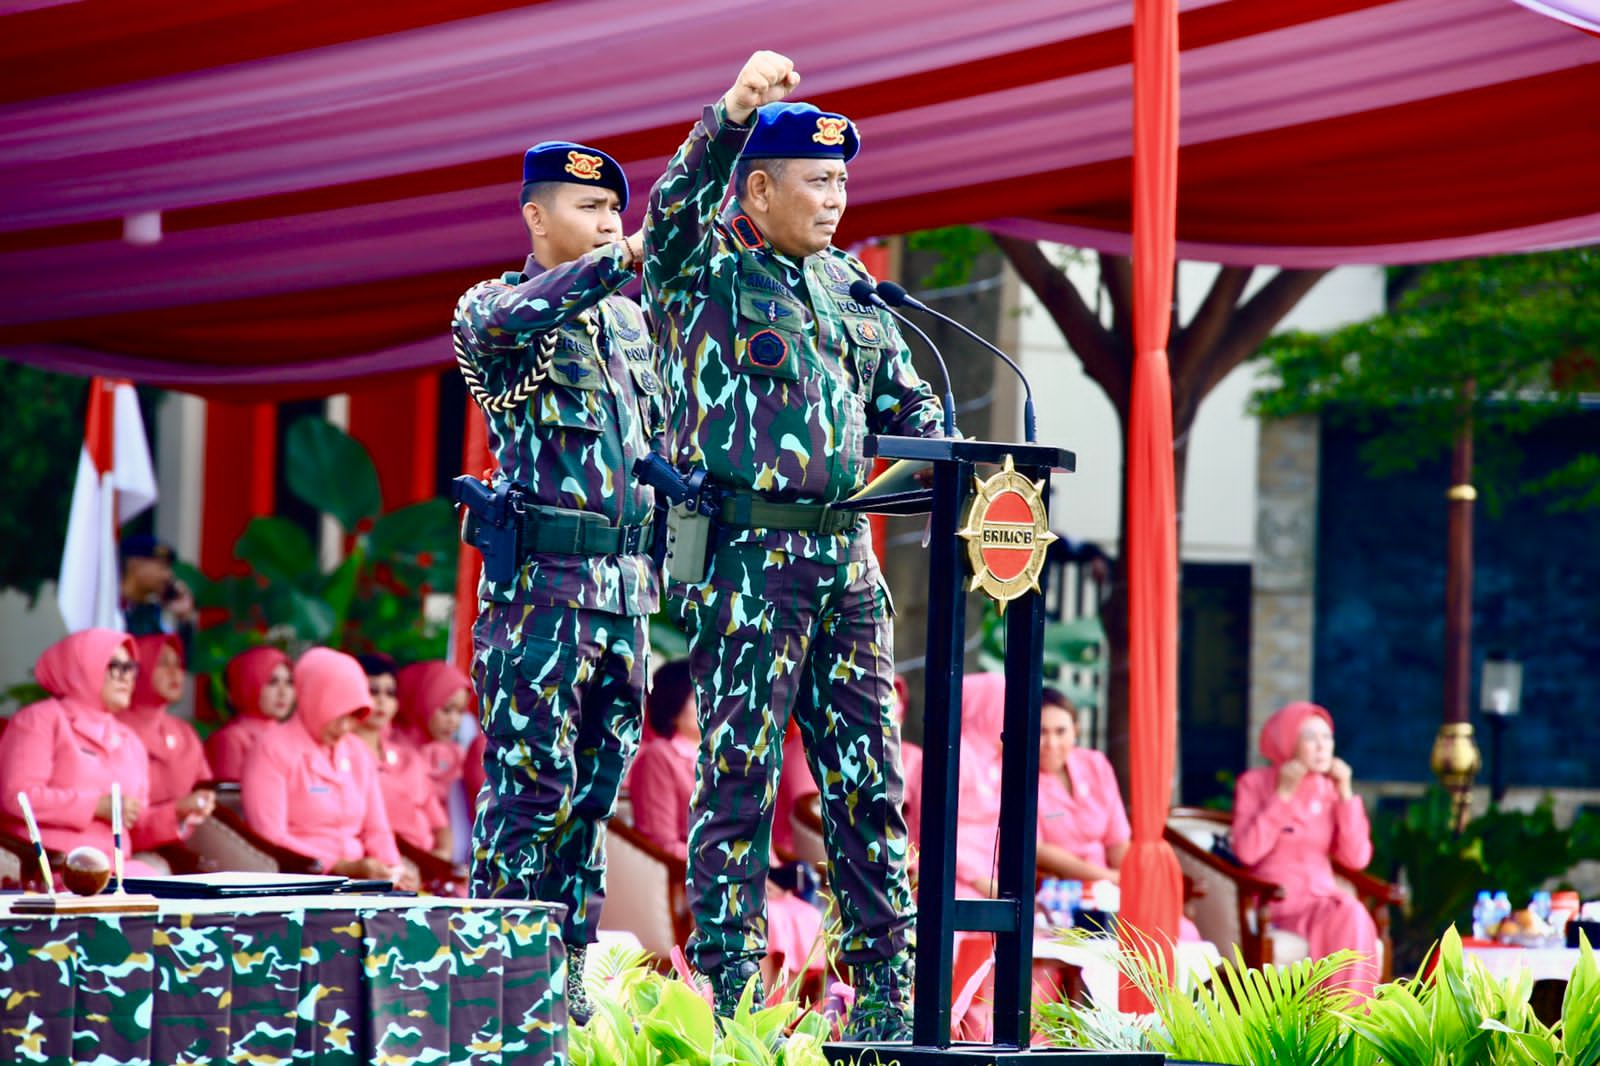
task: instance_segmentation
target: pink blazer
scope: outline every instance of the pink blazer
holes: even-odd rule
[[[74,710],[56,700],[46,700],[20,709],[12,718],[0,740],[0,823],[10,834],[27,840],[28,832],[16,793],[27,792],[47,849],[64,852],[83,845],[96,847],[109,858],[113,853],[111,824],[95,819],[95,807],[114,781],[119,783],[125,795],[149,806],[149,769],[145,749],[135,733],[106,711]],[[132,856],[135,827],[123,837],[123,855]]]
[[[1059,774],[1040,773],[1038,801],[1038,840],[1061,848],[1079,859],[1102,866],[1108,865],[1107,849],[1130,840],[1131,830],[1113,769],[1104,754],[1092,749],[1074,747],[1067,756],[1067,768],[1073,787],[1070,792]]]
[[[331,748],[319,740],[327,724],[344,714],[371,709],[366,678],[359,664],[349,656],[321,647],[308,651],[294,667],[298,707],[292,719],[262,736],[246,765],[240,788],[245,817],[254,830],[281,846],[319,860],[326,870],[339,862],[371,856],[392,866],[399,863],[399,855],[383,800],[375,761],[357,736],[346,734]]]
[[[695,743],[676,737],[668,739],[652,735],[641,747],[629,776],[629,791],[635,828],[654,843],[680,858],[687,858],[689,807],[694,785],[697,750]]]
[[[199,781],[213,779],[212,771],[197,733],[189,723],[172,715],[159,706],[128,709],[121,717],[138,734],[149,755],[149,804],[134,829],[134,843],[138,850],[152,849],[180,839],[180,828],[175,804],[190,793]]]
[[[1256,875],[1283,885],[1287,900],[1337,895],[1330,857],[1361,870],[1371,861],[1372,851],[1369,822],[1359,795],[1342,802],[1329,776],[1307,773],[1289,801],[1277,796],[1277,768],[1256,768],[1238,778],[1231,843],[1236,856]]]
[[[448,814],[429,780],[427,769],[416,752],[385,737],[380,742],[380,751],[377,755],[364,743],[359,747],[375,770],[385,811],[395,836],[422,850],[431,851],[434,846],[436,830],[450,823]]]

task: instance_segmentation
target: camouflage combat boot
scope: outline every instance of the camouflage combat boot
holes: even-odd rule
[[[901,1041],[910,1043],[912,1036],[911,1003],[912,981],[912,962],[907,951],[889,959],[853,965],[851,972],[855,997],[848,1023],[842,1035],[845,1041],[873,1043]]]
[[[590,1021],[595,1008],[589,997],[583,981],[586,947],[568,945],[567,950],[567,966],[566,989],[569,1022],[573,1024],[586,1025]]]
[[[713,993],[715,1014],[720,1018],[730,1018],[734,1016],[741,999],[751,980],[755,981],[753,1004],[761,1005],[765,997],[758,961],[746,958],[741,960],[730,960],[706,973],[711,983]]]

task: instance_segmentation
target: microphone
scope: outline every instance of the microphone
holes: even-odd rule
[[[1036,423],[1034,401],[1030,382],[1018,364],[1009,356],[995,345],[958,320],[931,307],[912,296],[901,286],[891,281],[880,281],[875,289],[876,293],[889,308],[907,306],[931,315],[949,324],[988,350],[1009,366],[1019,379],[1025,391],[1024,418],[1025,442],[1036,443]]]
[[[946,438],[956,438],[955,409],[951,380],[947,366],[938,347],[924,330],[896,311],[881,297],[870,282],[864,279],[858,279],[850,285],[849,294],[855,301],[874,306],[886,311],[902,324],[920,336],[934,356],[943,377],[944,386],[943,405],[944,410],[943,431]]]

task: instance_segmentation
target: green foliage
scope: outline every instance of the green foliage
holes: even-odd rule
[[[1586,939],[1566,992],[1558,1025],[1542,1024],[1531,1007],[1533,980],[1527,971],[1501,982],[1480,963],[1464,954],[1458,933],[1449,929],[1436,948],[1436,967],[1425,977],[1378,986],[1374,998],[1359,1005],[1327,982],[1354,957],[1350,952],[1284,967],[1246,970],[1241,959],[1222,963],[1208,983],[1191,992],[1180,991],[1145,955],[1125,949],[1117,960],[1119,968],[1151,1000],[1154,1021],[1102,1008],[1055,1004],[1038,1007],[1042,1030],[1053,1044],[1114,1050],[1157,1050],[1176,1058],[1235,1066],[1273,1063],[1303,1066],[1592,1066],[1600,1065],[1600,965]]]
[[[939,257],[932,268],[915,281],[918,288],[933,289],[966,284],[970,279],[974,263],[982,254],[995,248],[992,237],[984,230],[968,226],[956,226],[909,234],[906,238],[906,247],[909,251],[933,253]]]
[[[0,393],[7,397],[6,417],[0,419],[0,482],[7,505],[0,508],[0,587],[14,588],[34,598],[43,583],[57,579],[68,514],[84,434],[88,384],[83,378],[56,374],[18,363],[0,361]]]
[[[602,955],[586,965],[585,985],[596,1008],[590,1023],[570,1029],[568,1054],[572,1066],[663,1066],[680,1063],[690,1066],[826,1066],[821,1047],[830,1034],[826,1018],[811,1012],[804,1013],[792,998],[766,1008],[756,1005],[751,984],[732,1018],[717,1019],[705,997],[681,980],[652,971],[641,954],[608,959]]]
[[[235,545],[235,556],[248,566],[248,574],[211,579],[190,566],[178,567],[202,609],[217,609],[218,621],[197,633],[191,670],[213,676],[213,693],[221,706],[221,669],[233,655],[264,640],[296,650],[316,643],[354,652],[381,650],[403,661],[443,656],[448,628],[424,620],[423,603],[429,591],[453,588],[457,555],[456,523],[449,503],[436,498],[384,513],[373,464],[361,444],[322,419],[304,418],[290,427],[286,439],[286,474],[292,493],[318,511],[331,515],[348,534],[346,552],[325,570],[314,542],[298,524],[277,516],[253,518]]]
[[[1553,493],[1559,507],[1600,506],[1600,461],[1591,454],[1539,479],[1518,479],[1515,439],[1540,422],[1575,410],[1581,392],[1600,390],[1600,367],[1593,352],[1600,333],[1600,246],[1528,255],[1435,264],[1425,268],[1387,314],[1322,335],[1296,332],[1275,336],[1262,348],[1279,381],[1255,396],[1256,409],[1266,417],[1347,410],[1378,431],[1363,449],[1363,458],[1377,476],[1409,470],[1448,451],[1465,414],[1470,414],[1479,448],[1478,483],[1491,507],[1537,492]]]
[[[1042,674],[1045,683],[1060,690],[1082,710],[1097,709],[1102,699],[1105,664],[1105,630],[1098,616],[1046,623],[1043,643]],[[984,670],[999,671],[1004,669],[1006,623],[993,600],[985,598],[983,602],[982,637],[979,652],[979,663]]]
[[[1451,795],[1437,785],[1409,806],[1401,817],[1379,817],[1373,823],[1374,869],[1394,878],[1403,876],[1409,888],[1409,901],[1397,911],[1392,927],[1397,968],[1403,972],[1419,964],[1424,949],[1457,923],[1468,923],[1476,893],[1483,889],[1504,889],[1515,903],[1525,902],[1535,890],[1584,859],[1600,859],[1600,818],[1591,813],[1580,814],[1568,830],[1555,823],[1553,802],[1548,796],[1532,811],[1491,810],[1469,821],[1459,834],[1455,830]]]

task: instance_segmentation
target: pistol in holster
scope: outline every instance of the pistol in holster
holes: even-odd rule
[[[462,542],[478,549],[483,559],[484,573],[490,582],[502,585],[509,584],[515,580],[522,557],[522,502],[520,490],[509,480],[499,479],[490,486],[475,476],[465,475],[453,479],[451,497],[460,512]]]
[[[656,516],[657,528],[666,532],[657,535],[651,553],[655,565],[677,581],[692,584],[705,580],[717,539],[717,526],[721,508],[721,494],[704,469],[695,469],[685,476],[663,457],[653,451],[635,462],[634,477],[654,488],[657,494]]]

